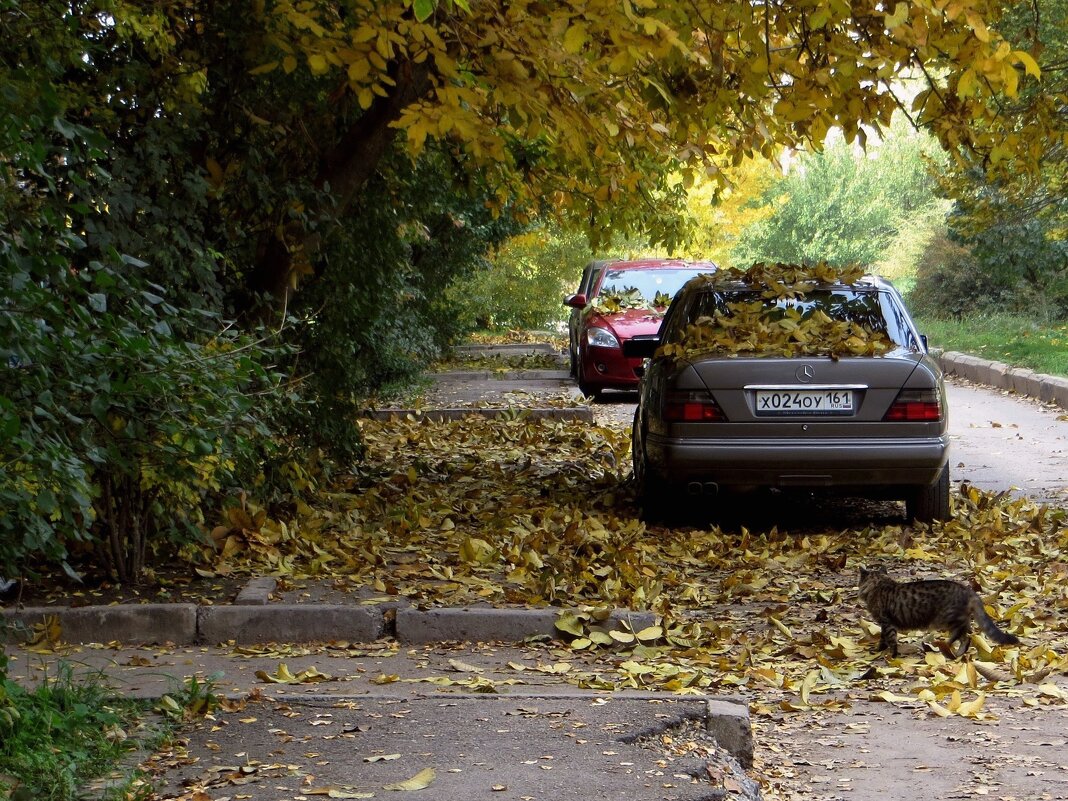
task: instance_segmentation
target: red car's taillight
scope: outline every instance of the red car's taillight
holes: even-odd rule
[[[727,421],[721,409],[708,392],[668,392],[664,398],[662,413],[663,420],[671,422],[710,422]]]
[[[884,421],[919,422],[930,422],[942,420],[942,410],[939,393],[936,389],[926,389],[924,390],[902,390],[892,404],[884,417]]]

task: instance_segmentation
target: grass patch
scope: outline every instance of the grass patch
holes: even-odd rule
[[[91,781],[108,777],[111,790],[96,797],[123,798],[136,777],[115,772],[128,754],[160,736],[160,732],[147,729],[143,724],[149,711],[147,703],[119,697],[100,677],[74,679],[70,665],[61,665],[54,676],[33,690],[26,690],[6,677],[6,656],[0,651],[0,799],[33,799],[37,801],[66,801],[76,799]]]
[[[1012,315],[990,315],[951,320],[917,317],[917,325],[921,332],[926,334],[932,347],[960,352],[1033,370],[1050,375],[1068,376],[1068,324],[1041,324],[1024,317]]]

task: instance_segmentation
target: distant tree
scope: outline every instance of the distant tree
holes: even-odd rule
[[[762,219],[743,230],[731,256],[736,262],[776,261],[810,263],[822,260],[841,265],[856,263],[873,266],[886,258],[889,246],[905,231],[917,225],[939,209],[925,154],[934,150],[932,141],[915,135],[899,121],[883,141],[870,143],[866,151],[836,138],[820,152],[800,155],[787,174],[768,188],[758,202],[767,212]]]
[[[572,291],[584,266],[591,257],[589,243],[584,235],[576,231],[567,231],[548,220],[526,232],[509,239],[490,254],[484,267],[465,281],[454,285],[451,292],[464,323],[471,328],[510,328],[533,329],[550,327],[563,319],[567,310],[561,303],[563,295]]]

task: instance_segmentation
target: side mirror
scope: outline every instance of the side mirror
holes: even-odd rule
[[[630,358],[648,359],[652,357],[660,344],[660,339],[659,335],[640,335],[623,341],[623,353],[625,357]]]
[[[587,298],[585,294],[581,293],[577,293],[565,297],[563,301],[564,305],[578,309],[584,308],[587,304]]]
[[[920,334],[920,338],[924,352],[929,352],[929,345],[928,338],[926,334]]]

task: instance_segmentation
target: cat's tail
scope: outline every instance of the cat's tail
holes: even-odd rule
[[[977,594],[972,597],[972,609],[973,619],[987,636],[995,643],[1001,645],[1017,645],[1020,641],[1016,636],[998,627],[986,611],[983,603]]]

